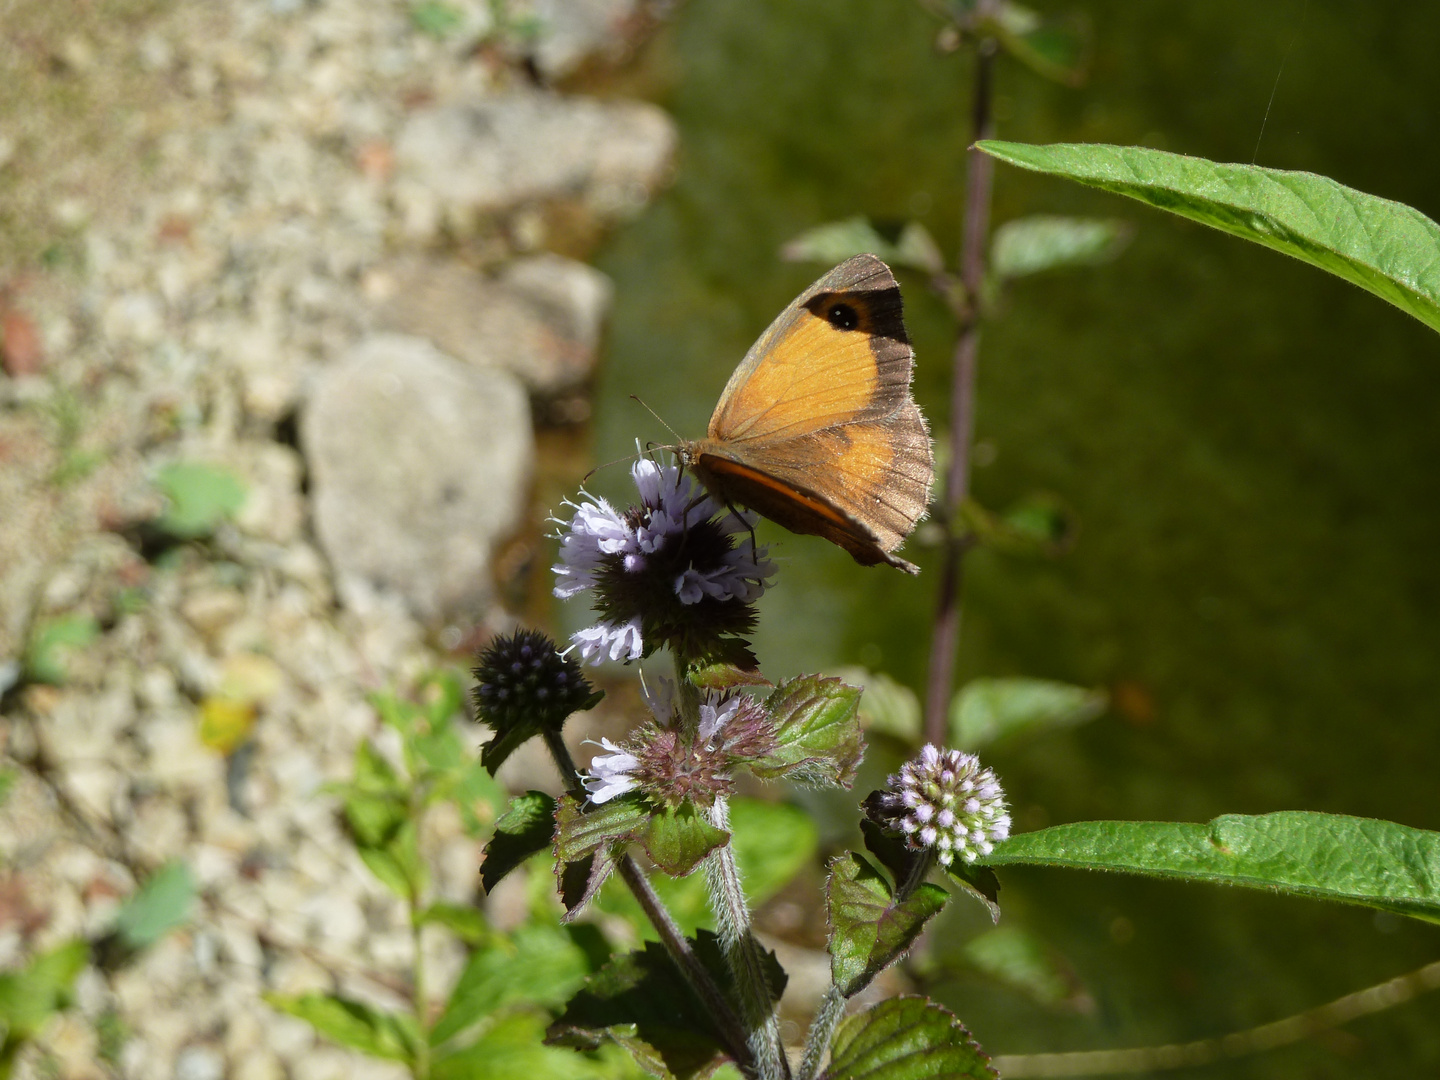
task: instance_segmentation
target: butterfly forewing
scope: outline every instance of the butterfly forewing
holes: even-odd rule
[[[712,416],[707,434],[712,440],[762,442],[793,437],[832,426],[876,419],[892,414],[908,399],[913,355],[904,326],[899,288],[889,268],[873,255],[859,255],[839,265],[789,305],[758,340],[731,377]]]

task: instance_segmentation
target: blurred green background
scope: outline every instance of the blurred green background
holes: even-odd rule
[[[1024,828],[1087,818],[1203,820],[1219,813],[1304,808],[1373,816],[1440,829],[1434,779],[1440,693],[1439,339],[1376,298],[1299,263],[1119,199],[999,166],[994,220],[1041,212],[1123,217],[1138,226],[1134,244],[1111,266],[1026,278],[983,332],[979,395],[977,497],[997,509],[1041,490],[1073,506],[1082,527],[1074,551],[1051,563],[975,554],[969,564],[960,674],[1046,676],[1116,689],[1122,706],[1087,727],[992,752]],[[676,185],[599,253],[619,289],[597,399],[595,460],[608,461],[666,433],[627,396],[636,392],[683,434],[699,435],[732,368],[771,317],[825,268],[780,263],[778,246],[812,225],[861,213],[881,221],[919,218],[952,254],[958,239],[971,77],[968,54],[935,51],[937,22],[908,0],[794,0],[770,4],[691,0],[648,51],[641,78],[679,121],[682,143]],[[1223,160],[1314,171],[1440,217],[1440,8],[1399,1],[1142,4],[1103,0],[1047,14],[1079,13],[1094,29],[1092,76],[1078,91],[1048,83],[1002,57],[995,112],[1001,139],[1141,144]],[[1006,918],[1041,934],[1070,964],[1096,1003],[1088,1015],[1039,1005],[976,977],[954,976],[937,989],[993,1053],[1181,1042],[1271,1021],[1440,956],[1433,929],[1360,910],[1223,890],[1066,873],[1005,871]],[[824,543],[766,527],[783,571],[765,605],[759,655],[772,678],[848,662],[885,670],[918,690],[924,677],[935,579],[861,568]],[[1440,1067],[1440,997],[1429,997],[1312,1042],[1185,1075],[1284,1078],[1417,1076]],[[953,326],[921,276],[903,274],[922,407],[943,434]],[[957,912],[935,937],[941,954],[981,927],[979,914]],[[623,491],[621,468],[593,481],[599,492]],[[935,554],[912,542],[903,554],[929,568]]]

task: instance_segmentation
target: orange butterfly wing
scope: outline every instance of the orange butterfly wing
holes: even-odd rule
[[[872,255],[859,255],[834,268],[784,310],[750,350],[729,381],[711,419],[707,438],[683,445],[683,457],[706,486],[724,500],[748,506],[794,532],[819,535],[849,551],[861,564],[887,563],[914,573],[917,568],[892,554],[925,513],[933,465],[928,429],[909,391],[914,356],[904,326],[898,285],[885,263]]]

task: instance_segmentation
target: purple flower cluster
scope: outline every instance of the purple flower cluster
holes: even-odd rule
[[[754,520],[726,511],[677,466],[663,466],[644,457],[631,470],[641,502],[622,513],[602,498],[584,492],[569,521],[558,521],[560,549],[555,595],[565,600],[589,591],[601,616],[596,624],[576,632],[571,639],[584,662],[637,659],[676,639],[701,648],[686,651],[703,653],[710,639],[746,631],[754,624],[752,602],[762,594],[776,568],[748,534],[737,545],[735,537],[752,532]]]
[[[654,721],[641,727],[623,746],[602,738],[599,745],[607,752],[595,755],[581,780],[595,805],[639,788],[657,801],[673,806],[689,800],[705,807],[734,787],[731,772],[736,765],[764,756],[776,747],[774,731],[763,705],[744,693],[707,692],[699,707],[699,723],[693,735],[682,733],[676,711],[674,684],[661,678],[654,689],[643,687]]]

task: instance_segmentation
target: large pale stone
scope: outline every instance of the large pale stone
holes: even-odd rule
[[[398,194],[402,201],[429,196],[454,209],[477,212],[500,211],[527,202],[561,198],[577,198],[602,215],[623,213],[642,204],[664,175],[676,142],[674,124],[662,110],[645,102],[603,101],[527,91],[416,110],[408,119],[396,143]]]
[[[590,376],[613,289],[607,276],[583,263],[544,253],[514,261],[493,278],[457,262],[408,256],[371,272],[366,287],[376,301],[379,320],[391,329],[424,337],[449,354],[470,364],[502,367],[518,375],[532,391],[553,393],[573,388]]]
[[[495,544],[518,526],[527,495],[534,451],[528,398],[518,379],[500,370],[466,366],[418,338],[383,333],[362,341],[343,361],[328,369],[314,388],[303,417],[302,442],[311,472],[315,532],[334,567],[341,597],[362,605],[375,592],[398,593],[423,618],[471,609],[489,596],[489,559]]]

